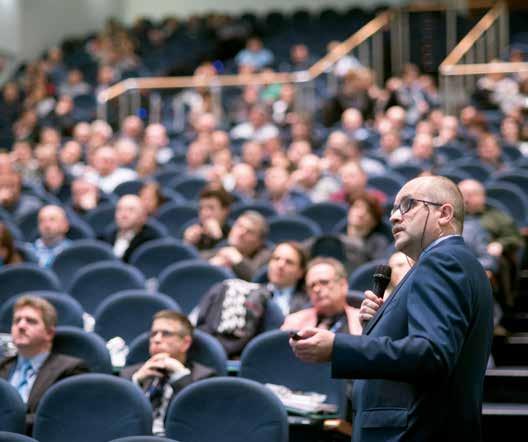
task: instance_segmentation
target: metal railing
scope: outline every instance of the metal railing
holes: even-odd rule
[[[440,85],[444,103],[445,111],[450,114],[455,113],[462,105],[466,104],[476,85],[477,80],[479,75],[514,73],[524,72],[528,71],[528,63],[515,62],[515,63],[498,61],[499,56],[509,47],[509,29],[507,4],[498,1],[456,46],[441,64],[439,69],[440,77]]]
[[[266,73],[231,75],[168,77],[157,77],[131,78],[120,82],[99,93],[97,97],[97,112],[98,118],[107,119],[109,103],[114,100],[118,100],[118,112],[120,121],[129,114],[136,113],[140,105],[142,92],[147,91],[155,92],[171,90],[177,91],[192,88],[206,88],[210,91],[214,105],[221,106],[221,92],[223,88],[237,86],[280,84],[292,83],[298,87],[298,98],[296,102],[296,108],[309,113],[315,109],[315,88],[314,81],[322,75],[327,74],[340,59],[353,51],[357,52],[359,60],[364,66],[372,68],[375,74],[378,84],[382,83],[384,78],[383,47],[383,32],[388,26],[391,20],[392,12],[386,11],[379,14],[346,40],[336,46],[307,70],[288,73]],[[157,93],[151,93],[149,97],[149,122],[159,122],[161,118],[161,96]]]

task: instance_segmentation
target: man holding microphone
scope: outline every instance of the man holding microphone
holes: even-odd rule
[[[313,328],[299,330],[297,340],[291,339],[290,344],[297,357],[306,362],[331,362],[334,377],[354,379],[352,404],[354,409],[353,441],[437,441],[466,440],[477,441],[482,439],[480,422],[484,376],[492,339],[492,293],[484,271],[461,237],[464,215],[463,199],[455,184],[443,177],[419,177],[405,184],[396,197],[391,216],[396,248],[417,262],[384,303],[376,302],[372,292],[368,292],[360,313],[362,319],[367,321],[360,337]]]

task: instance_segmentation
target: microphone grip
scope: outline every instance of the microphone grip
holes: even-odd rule
[[[384,293],[390,282],[390,278],[385,275],[379,274],[375,274],[373,277],[373,284],[372,291],[377,297],[382,298],[384,295]]]

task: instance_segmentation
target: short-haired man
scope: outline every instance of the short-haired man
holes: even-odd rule
[[[493,329],[493,303],[490,285],[483,269],[474,255],[465,245],[461,235],[464,218],[463,198],[455,184],[445,177],[429,176],[414,179],[405,184],[396,196],[391,218],[396,248],[417,262],[364,328],[361,337],[315,328],[306,328],[299,331],[300,340],[289,340],[297,357],[306,362],[331,361],[333,376],[355,379],[353,387],[353,405],[356,412],[353,427],[353,440],[371,441],[378,440],[482,440],[480,425],[484,376],[491,348]]]
[[[307,327],[316,327],[325,328],[332,331],[359,335],[362,331],[362,327],[359,321],[359,309],[347,305],[348,284],[346,271],[343,265],[334,258],[320,257],[311,261],[308,265],[305,280],[306,290],[311,302],[312,306],[291,314],[286,317],[281,329],[286,330],[297,330]]]
[[[42,207],[42,202],[36,197],[32,195],[26,195],[21,193],[22,189],[22,180],[21,175],[15,172],[8,172],[4,173],[0,173],[0,207],[11,215],[16,223],[21,220],[24,216]]]
[[[153,434],[158,435],[165,435],[164,422],[167,409],[173,397],[183,388],[193,382],[210,377],[215,376],[215,370],[193,361],[188,361],[187,354],[193,340],[193,327],[186,316],[178,312],[169,310],[163,310],[155,314],[151,327],[149,345],[150,359],[145,362],[126,367],[121,371],[121,376],[130,379],[144,391],[150,400],[153,408]]]
[[[147,212],[141,199],[136,195],[128,194],[120,198],[116,207],[115,216],[116,228],[108,233],[105,238],[108,243],[113,244],[114,254],[125,262],[128,262],[132,254],[141,244],[159,237],[156,231],[146,224],[147,220]]]
[[[259,213],[255,211],[246,211],[237,218],[230,231],[227,240],[227,245],[204,255],[212,264],[230,268],[239,278],[250,281],[257,270],[261,268],[269,259],[271,251],[266,247],[266,239],[268,231],[268,225],[266,219]]]
[[[18,391],[27,406],[27,432],[30,433],[38,403],[48,388],[60,380],[70,376],[87,372],[88,370],[84,362],[79,359],[54,352],[52,348],[57,318],[56,310],[49,302],[41,298],[33,296],[21,296],[14,305],[11,332],[12,341],[17,349],[17,355],[0,360],[0,377],[9,381]]]
[[[227,220],[229,212],[229,208],[233,200],[232,196],[223,188],[208,186],[202,190],[199,200],[199,223],[192,225],[185,229],[183,237],[185,242],[194,246],[200,250],[208,250],[213,248],[221,241],[226,238],[229,232],[229,228],[227,224]]]
[[[39,210],[38,217],[38,229],[41,236],[33,243],[33,249],[39,261],[38,262],[40,266],[49,268],[59,253],[71,245],[71,240],[65,237],[69,229],[69,223],[65,211],[61,207],[54,205],[48,205]]]

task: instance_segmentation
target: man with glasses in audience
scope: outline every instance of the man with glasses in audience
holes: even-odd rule
[[[310,299],[312,306],[291,314],[286,317],[281,330],[297,330],[307,327],[315,327],[324,328],[331,331],[354,334],[361,334],[362,328],[359,319],[359,309],[352,307],[347,304],[348,283],[345,268],[340,262],[332,258],[320,257],[311,261],[308,265],[305,281],[306,289]]]
[[[210,377],[215,376],[215,370],[193,361],[188,361],[187,354],[192,343],[193,327],[186,316],[178,312],[169,310],[163,310],[155,314],[150,333],[149,348],[150,358],[145,362],[126,367],[121,371],[121,376],[130,379],[145,392],[153,407],[153,435],[165,435],[164,421],[166,413],[171,400],[181,389],[193,382]]]
[[[396,197],[391,219],[396,248],[417,262],[366,325],[361,336],[333,332],[322,328],[303,328],[298,333],[298,339],[291,339],[290,343],[296,355],[305,362],[331,362],[333,377],[354,379],[352,404],[354,409],[353,439],[362,441],[397,440],[421,441],[482,440],[481,419],[483,381],[490,351],[493,331],[492,314],[493,305],[491,289],[484,270],[461,236],[464,219],[464,201],[456,185],[445,177],[431,176],[417,178],[405,184]]]
[[[52,350],[53,342],[57,320],[57,313],[55,309],[47,300],[34,296],[21,296],[14,305],[11,332],[11,338],[17,350],[17,355],[4,358],[0,360],[0,378],[5,379],[16,388],[23,400],[27,404],[26,427],[26,433],[31,434],[34,417],[39,401],[47,390],[55,383],[67,377],[87,372],[89,370],[81,359],[57,353]]]

